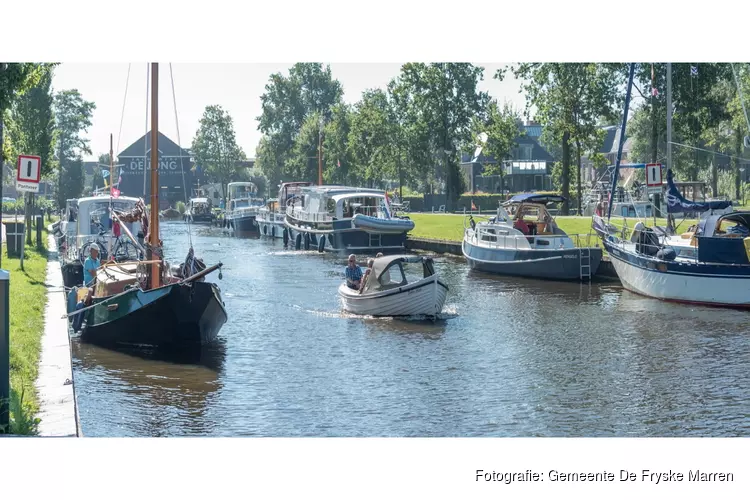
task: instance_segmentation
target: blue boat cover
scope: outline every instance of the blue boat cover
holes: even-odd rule
[[[552,202],[562,202],[566,200],[563,196],[557,195],[544,194],[530,193],[522,193],[514,196],[505,203],[514,203],[525,202],[540,203],[544,204]]]
[[[668,213],[701,212],[705,212],[711,210],[723,210],[731,206],[731,201],[725,201],[693,202],[685,199],[675,186],[673,179],[673,174],[671,168],[667,172],[667,186],[666,199],[668,207]]]

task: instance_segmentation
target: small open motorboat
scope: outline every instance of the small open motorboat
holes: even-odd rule
[[[428,257],[404,255],[394,255],[376,258],[370,273],[366,276],[364,285],[361,290],[353,290],[344,283],[339,286],[338,293],[342,300],[344,310],[355,314],[375,316],[435,316],[441,313],[449,287],[440,281],[435,273],[432,259]],[[404,269],[404,264],[416,264],[421,262],[423,277],[409,280]]]

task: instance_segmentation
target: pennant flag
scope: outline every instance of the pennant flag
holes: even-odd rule
[[[117,189],[113,187],[111,190],[111,193],[112,197],[117,198],[120,196],[120,190]]]
[[[390,219],[391,217],[390,206],[390,202],[387,191],[385,191],[385,197],[384,210],[387,218]]]
[[[106,178],[109,176],[109,170],[102,170],[102,175],[105,179]]]
[[[652,96],[658,96],[658,91],[655,84],[655,77],[654,64],[652,64],[651,70],[652,90]]]
[[[337,166],[340,168],[341,167],[340,160],[341,159],[337,160]]]
[[[691,66],[690,68],[690,72],[691,76],[698,76],[698,68],[695,66]]]
[[[103,179],[104,185],[105,188],[109,186],[108,185],[106,177]]]
[[[471,209],[473,210],[477,210],[477,208],[474,203],[473,198],[471,201]]]

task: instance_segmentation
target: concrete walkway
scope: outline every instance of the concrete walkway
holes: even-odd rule
[[[53,234],[48,234],[49,259],[47,266],[46,285],[48,289],[48,302],[45,309],[44,331],[38,378],[36,384],[39,395],[40,409],[37,417],[41,419],[39,430],[40,436],[63,436],[74,437],[80,435],[80,426],[78,420],[77,407],[74,390],[68,320],[61,318],[66,312],[66,296],[64,290],[60,264],[57,258],[57,247]]]

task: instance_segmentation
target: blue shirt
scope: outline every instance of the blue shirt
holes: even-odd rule
[[[83,280],[85,285],[90,284],[93,280],[92,273],[95,277],[95,270],[100,267],[100,259],[93,259],[90,255],[84,262],[83,270],[84,276]]]
[[[362,279],[362,272],[360,266],[356,266],[353,268],[348,265],[345,269],[345,275],[348,280],[354,281],[358,281]],[[348,282],[347,283],[348,286],[352,287]]]

